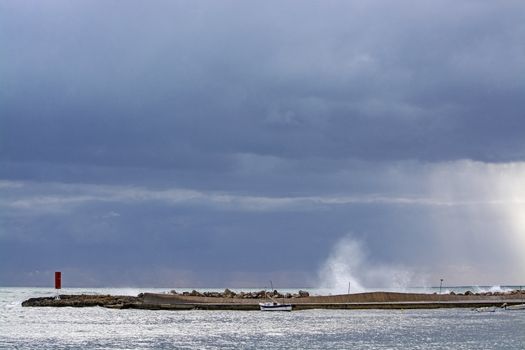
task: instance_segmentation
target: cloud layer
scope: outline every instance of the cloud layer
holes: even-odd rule
[[[0,5],[0,44],[4,53],[0,69],[0,284],[45,284],[53,268],[75,270],[75,284],[257,284],[268,279],[296,285],[316,283],[316,271],[349,233],[364,246],[371,264],[417,265],[432,281],[442,274],[459,283],[519,283],[522,264],[515,247],[523,242],[521,178],[525,159],[523,73],[525,69],[525,5],[520,1],[497,3],[464,0],[432,2],[336,1],[317,3],[270,1],[265,3],[161,1],[151,4],[140,2],[3,1]]]
[[[311,285],[343,292],[349,279],[353,279],[354,290],[413,286],[434,281],[445,275],[449,283],[503,284],[519,283],[525,264],[520,248],[525,242],[525,223],[520,216],[525,206],[525,188],[520,184],[525,172],[524,163],[494,165],[469,162],[454,162],[415,169],[398,166],[374,178],[381,188],[390,184],[394,170],[400,179],[397,193],[326,196],[253,196],[242,194],[174,188],[156,189],[141,187],[4,181],[0,183],[2,196],[0,221],[9,229],[1,231],[2,249],[2,273],[13,281],[45,283],[45,274],[36,279],[33,271],[50,271],[56,268],[75,269],[74,283],[105,283],[110,279],[113,284],[208,285],[232,285],[257,286],[268,278],[285,285]],[[157,271],[149,276],[147,270]],[[319,279],[317,272],[323,266]]]

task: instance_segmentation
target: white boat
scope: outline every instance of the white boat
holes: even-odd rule
[[[279,303],[279,302],[270,296],[269,296],[267,292],[265,290],[265,295],[270,301],[262,303],[259,303],[260,309],[262,311],[292,311],[292,304]],[[272,291],[273,289],[273,284],[271,280],[270,281],[269,280],[270,284]]]
[[[292,304],[286,304],[275,302],[267,302],[263,303],[259,303],[260,309],[262,311],[292,311]]]
[[[515,305],[506,305],[504,306],[505,310],[525,310],[525,304],[519,304]]]
[[[480,307],[473,309],[474,311],[479,312],[494,312],[496,311],[496,307],[494,306],[490,306],[488,307]]]

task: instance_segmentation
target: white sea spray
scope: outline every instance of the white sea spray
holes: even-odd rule
[[[416,274],[408,268],[400,265],[389,265],[373,263],[370,259],[365,246],[363,242],[355,239],[350,235],[346,235],[335,244],[330,254],[319,270],[318,275],[318,289],[332,294],[356,293],[381,289],[382,290],[405,291],[412,286],[423,286],[422,282],[424,279]]]

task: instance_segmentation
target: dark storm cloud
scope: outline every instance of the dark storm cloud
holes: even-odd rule
[[[467,158],[492,161],[523,160],[521,135],[524,85],[519,73],[525,69],[523,37],[525,33],[521,2],[508,2],[504,5],[486,2],[392,3],[385,2],[308,4],[290,2],[259,5],[233,2],[192,4],[180,2],[162,2],[153,6],[142,3],[89,3],[67,4],[61,2],[48,4],[3,4],[2,39],[5,54],[2,70],[2,158],[14,161],[42,161],[125,166],[182,168],[205,167],[227,172],[236,153],[248,153],[289,158],[359,158],[369,160],[443,160]]]
[[[169,285],[173,286],[204,285],[260,286],[261,281],[270,278],[282,285],[295,286],[316,283],[316,271],[344,235],[360,242],[370,264],[404,265],[407,272],[433,276],[445,273],[449,282],[494,283],[518,281],[522,273],[521,234],[524,222],[520,219],[525,196],[521,184],[524,165],[490,167],[468,163],[438,165],[430,170],[416,174],[406,169],[397,170],[406,186],[395,186],[404,196],[369,194],[278,197],[266,197],[177,189],[154,190],[138,187],[0,181],[0,222],[4,228],[0,233],[0,272],[4,283],[46,285],[51,270],[70,270],[69,285]],[[378,270],[365,265],[360,276],[373,276]],[[352,260],[355,252],[342,250],[337,256]],[[392,286],[376,278],[369,287]],[[420,188],[411,195],[406,195],[405,187]],[[396,170],[392,169],[384,178],[387,183]],[[349,277],[338,274],[337,279],[347,282]]]
[[[43,284],[49,271],[64,266],[83,275],[75,283],[163,284],[179,278],[186,283],[218,284],[279,277],[290,284],[306,283],[335,243],[348,232],[367,245],[376,261],[421,264],[428,257],[438,260],[453,235],[473,237],[453,214],[458,205],[474,228],[478,219],[470,210],[479,200],[485,224],[482,233],[501,229],[500,217],[486,208],[494,196],[479,197],[480,189],[501,183],[488,165],[466,162],[462,159],[499,163],[525,160],[524,116],[525,6],[521,1],[464,1],[385,1],[263,2],[208,1],[44,2],[1,1],[0,7],[0,180],[0,240],[0,282],[32,284],[39,269]],[[503,165],[495,169],[513,181],[522,175],[520,165]],[[515,236],[499,243],[489,239],[483,248],[500,247],[517,242]],[[268,252],[276,241],[288,242],[290,249]],[[448,197],[434,194],[433,188],[454,193]],[[478,260],[477,254],[466,254],[467,263]],[[449,185],[457,172],[468,175]],[[494,253],[495,257],[510,251],[506,248]],[[441,249],[429,254],[443,240]]]

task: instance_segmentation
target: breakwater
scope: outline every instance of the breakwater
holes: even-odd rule
[[[276,291],[270,292],[233,293],[227,289],[224,293],[215,292],[201,293],[196,291],[181,293],[174,292],[165,294],[153,293],[141,293],[137,296],[87,295],[62,295],[58,298],[53,297],[33,298],[26,300],[21,305],[25,307],[87,307],[98,306],[116,309],[180,310],[258,310],[260,302],[268,301],[265,294],[281,302],[292,304],[294,310],[319,309],[421,309],[444,308],[473,308],[491,306],[513,305],[525,303],[525,291],[516,291],[496,293],[433,294],[378,292],[362,293],[326,296],[311,296],[306,292],[287,295]]]

